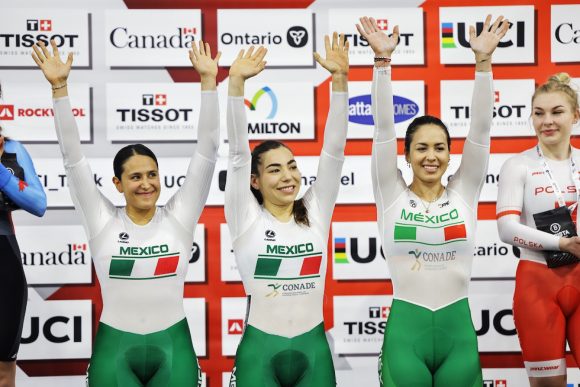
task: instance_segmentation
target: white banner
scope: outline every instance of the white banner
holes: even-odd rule
[[[117,10],[107,9],[105,13],[106,64],[110,67],[164,67],[168,66],[191,67],[188,53],[192,43],[202,39],[201,10],[197,9],[181,9],[177,10],[165,9],[143,9]]]
[[[279,140],[283,141],[313,139],[315,138],[314,106],[314,88],[312,82],[304,82],[282,83],[270,82],[266,83],[249,81],[245,86],[245,97],[244,101],[246,108],[248,136],[250,140]],[[227,108],[220,109],[221,138],[227,139]],[[219,88],[220,106],[226,107],[228,95],[226,83],[222,83]]]
[[[494,80],[494,107],[491,133],[491,137],[525,137],[536,136],[528,120],[531,115],[531,98],[535,88],[535,81],[531,79],[522,79],[520,80]],[[473,113],[471,104],[474,84],[473,80],[442,80],[441,85],[441,118],[448,127],[451,137],[456,138],[463,138],[467,137]],[[479,109],[475,105],[473,109]]]
[[[330,330],[334,339],[334,351],[338,354],[342,355],[353,354],[365,354],[378,356],[383,343],[383,339],[392,301],[392,296],[383,295],[379,296],[334,296],[334,327]]]
[[[519,261],[514,254],[514,247],[501,241],[498,234],[497,223],[495,220],[479,220],[477,223],[476,238],[472,275],[472,279],[480,279],[507,278],[514,279],[516,271],[517,265]]]
[[[86,235],[81,225],[51,225],[49,226],[18,226],[18,238],[22,261],[28,285],[65,284],[92,284],[91,267],[91,255]]]
[[[241,282],[241,277],[237,268],[230,235],[228,227],[226,223],[222,223],[220,226],[220,253],[221,275],[221,280],[225,282]]]
[[[221,299],[222,315],[222,356],[235,356],[238,345],[241,340],[244,327],[244,323],[246,312],[247,299],[244,297],[224,297]]]
[[[512,309],[513,299],[514,281],[496,281],[494,282],[472,282],[470,287],[469,300],[473,322],[478,338],[478,347],[480,352],[521,352],[513,319],[513,313]]]
[[[573,5],[551,5],[551,62],[580,62],[580,5],[577,4]]]
[[[18,9],[8,9],[6,4],[0,16],[0,67],[38,68],[31,57],[33,44],[40,40],[50,47],[50,40],[54,39],[61,55],[65,60],[69,53],[73,53],[74,57],[73,68],[79,68],[92,69],[92,59],[90,38],[91,32],[91,14],[81,10],[60,9],[40,9],[36,8]]]
[[[269,68],[290,66],[295,67],[314,67],[313,53],[314,47],[314,17],[311,10],[306,9],[217,9],[218,38],[218,49],[223,53],[220,62],[220,66],[230,66],[241,49],[247,49],[252,45],[256,47],[263,46],[269,50],[265,59]]]
[[[498,46],[493,55],[493,62],[497,64],[502,63],[535,63],[535,18],[533,6],[486,6],[484,7],[439,7],[439,14],[441,41],[440,51],[442,64],[475,64],[475,59],[469,43],[469,26],[474,25],[478,34],[483,29],[483,25],[486,15],[491,14],[494,19],[501,15],[510,21],[511,25],[509,30]]]
[[[36,296],[34,289],[29,289],[29,300],[26,310],[20,349],[18,355],[19,360],[70,359],[90,359],[92,348],[92,302],[88,300],[77,300],[45,301]]]
[[[392,57],[393,64],[400,65],[424,65],[424,22],[423,11],[421,7],[410,8],[357,8],[355,13],[352,9],[330,9],[328,12],[329,26],[327,34],[331,34],[335,31],[341,33],[345,33],[349,44],[349,65],[365,65],[369,66],[373,64],[374,54],[367,41],[357,31],[355,25],[360,23],[359,18],[364,15],[375,18],[378,27],[391,37],[394,26],[399,25],[400,29],[400,38],[399,43]]]
[[[414,118],[425,114],[425,85],[423,81],[392,81],[393,93],[393,100],[395,127],[398,138],[404,138],[407,127]],[[374,120],[372,116],[371,99],[371,92],[372,82],[349,82],[349,118],[348,139],[355,139],[361,138],[368,139],[372,139],[374,130]]]
[[[205,242],[206,238],[205,228],[204,224],[197,224],[194,234],[194,238],[187,272],[185,280],[186,283],[194,282],[203,283],[206,279],[206,246]]]
[[[197,127],[201,106],[200,83],[109,83],[106,88],[107,92],[107,140],[114,142],[140,142],[155,141],[159,142],[172,141],[183,141],[190,142],[197,139]]]
[[[197,357],[205,357],[207,354],[207,333],[206,329],[207,325],[206,310],[206,302],[205,298],[184,298],[184,308],[194,349]]]
[[[332,252],[333,272],[333,279],[338,280],[351,280],[360,279],[364,280],[379,279],[389,279],[390,275],[382,247],[378,227],[376,222],[332,222],[332,234],[333,248]]]
[[[20,83],[2,82],[2,91],[3,97],[0,101],[0,121],[6,136],[12,137],[16,140],[24,142],[56,142],[57,138],[55,128],[53,107],[50,86],[47,82],[39,83]],[[80,137],[82,142],[92,142],[92,91],[87,83],[70,83],[68,87],[73,115],[77,124]]]

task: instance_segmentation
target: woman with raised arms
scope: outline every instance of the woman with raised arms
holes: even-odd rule
[[[227,123],[230,148],[226,189],[225,213],[233,244],[236,260],[248,299],[246,324],[242,339],[238,348],[230,385],[240,387],[312,387],[336,386],[336,382],[331,353],[326,339],[323,321],[323,299],[327,260],[326,252],[330,222],[339,188],[346,140],[348,113],[347,77],[348,73],[348,44],[335,33],[332,38],[325,37],[326,59],[315,53],[315,59],[332,74],[332,95],[318,168],[317,179],[301,198],[297,199],[301,184],[301,175],[292,151],[285,145],[276,141],[265,141],[250,151],[244,101],[244,85],[246,80],[260,73],[264,68],[266,51],[263,47],[241,51],[230,68]]]
[[[67,82],[73,58],[71,53],[65,64],[61,61],[56,44],[51,40],[52,53],[41,42],[34,46],[33,58],[52,87],[56,130],[75,207],[81,216],[88,239],[102,294],[103,308],[88,371],[88,386],[128,387],[135,386],[164,387],[201,386],[201,372],[193,347],[183,307],[184,282],[189,260],[195,227],[202,211],[208,194],[217,156],[219,129],[218,98],[216,88],[217,63],[220,53],[212,60],[209,45],[199,41],[199,50],[195,44],[189,54],[194,68],[200,74],[202,91],[197,145],[182,186],[168,201],[164,207],[156,207],[161,187],[156,156],[144,145],[134,144],[121,148],[113,162],[114,175],[113,182],[118,191],[124,195],[127,205],[118,209],[96,188],[89,163],[81,152],[79,134],[72,112],[67,90]]]
[[[471,126],[464,146],[461,165],[445,187],[441,180],[449,164],[451,140],[447,128],[439,118],[428,115],[416,118],[408,127],[405,138],[405,158],[413,173],[412,183],[408,186],[397,167],[397,141],[395,132],[390,60],[398,42],[399,30],[396,25],[391,38],[380,30],[372,18],[361,18],[357,29],[368,41],[375,54],[372,90],[372,104],[375,127],[372,155],[372,179],[377,208],[378,225],[393,284],[393,301],[385,332],[379,366],[381,386],[482,386],[482,378],[476,338],[467,298],[474,250],[478,200],[487,170],[493,103],[493,92],[491,66],[492,54],[509,27],[507,21],[500,17],[492,24],[489,15],[479,36],[470,26],[470,44],[475,56],[475,80],[473,93]]]

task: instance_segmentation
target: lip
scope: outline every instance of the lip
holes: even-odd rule
[[[284,186],[277,189],[283,193],[287,193],[289,194],[294,193],[296,187],[294,185],[290,186]]]
[[[555,129],[545,129],[541,131],[541,134],[545,136],[552,136],[559,130]]]
[[[422,168],[426,170],[428,172],[435,172],[439,169],[439,165],[422,165]]]
[[[150,192],[137,192],[136,194],[142,197],[149,197],[153,196],[156,191],[152,191]]]

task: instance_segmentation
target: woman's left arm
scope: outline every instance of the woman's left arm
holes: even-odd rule
[[[24,171],[24,182],[15,176],[6,168],[0,164],[0,190],[21,208],[32,214],[41,217],[46,212],[47,202],[46,196],[39,178],[35,170],[31,157],[23,146],[18,141],[10,140],[5,143],[5,150],[16,154],[17,161]]]
[[[491,15],[487,15],[482,31],[477,37],[474,26],[470,26],[470,44],[476,60],[476,70],[471,107],[472,116],[469,131],[464,146],[462,159],[459,168],[453,177],[453,188],[459,191],[461,197],[466,198],[469,204],[475,206],[479,199],[479,194],[487,172],[490,150],[490,131],[492,122],[494,98],[493,99],[492,55],[498,44],[509,28],[509,22],[501,16],[491,25]]]
[[[210,45],[200,40],[199,47],[192,43],[192,49],[189,53],[190,59],[195,70],[199,73],[201,81],[201,97],[200,114],[198,124],[198,138],[196,150],[190,162],[184,183],[169,201],[166,206],[184,227],[191,229],[196,225],[207,200],[217,159],[217,155],[219,144],[219,111],[216,79],[217,75],[220,52],[212,59]]]
[[[343,34],[339,35],[335,32],[331,41],[329,36],[325,36],[326,58],[322,58],[318,53],[314,53],[316,61],[332,74],[332,92],[330,106],[324,133],[323,146],[319,162],[316,180],[311,189],[312,193],[317,200],[323,219],[330,221],[340,186],[340,178],[344,161],[344,150],[346,142],[348,123],[348,79],[349,61],[348,54],[349,46]]]

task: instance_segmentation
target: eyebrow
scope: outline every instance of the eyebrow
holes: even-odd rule
[[[565,108],[565,106],[563,105],[558,105],[551,108],[552,109],[561,108]],[[534,109],[544,110],[543,108],[539,107],[534,107]]]
[[[264,168],[277,167],[281,167],[282,164],[280,163],[273,163],[268,165]],[[291,159],[293,160],[288,161],[287,165],[289,165],[293,163],[296,163],[295,159]]]
[[[416,146],[429,146],[429,144],[425,143],[417,143]],[[437,143],[433,144],[436,146],[443,145],[447,144],[444,142],[439,142],[441,143]]]

